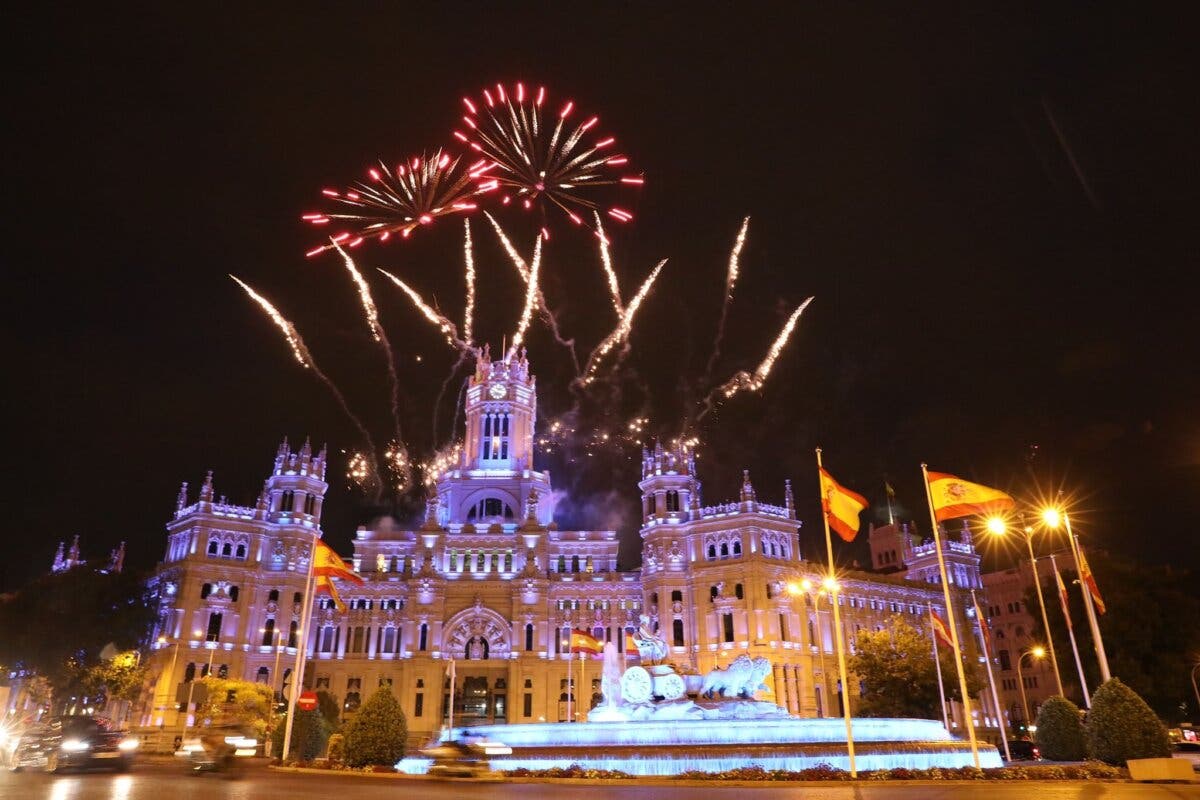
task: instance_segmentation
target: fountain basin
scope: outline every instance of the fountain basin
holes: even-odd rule
[[[492,767],[497,770],[565,768],[575,764],[586,769],[618,770],[634,775],[672,775],[690,771],[718,772],[756,765],[768,770],[801,770],[822,765],[848,770],[849,764],[844,720],[836,718],[786,718],[778,719],[664,720],[592,722],[576,724],[544,723],[470,727],[470,733],[508,744],[513,753],[493,758]],[[895,768],[961,767],[974,765],[968,742],[953,738],[939,721],[920,719],[855,718],[853,722],[857,769],[861,771]],[[980,765],[985,768],[1003,766],[997,749],[990,745],[980,745]],[[405,758],[396,767],[401,771],[420,775],[429,767],[427,758]]]

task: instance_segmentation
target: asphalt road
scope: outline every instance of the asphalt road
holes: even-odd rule
[[[759,800],[948,800],[983,798],[995,800],[1101,800],[1167,800],[1200,798],[1200,786],[1113,784],[1093,782],[1069,783],[989,783],[945,785],[890,785],[886,786],[827,784],[781,787],[680,787],[665,785],[628,786],[620,785],[573,786],[554,784],[493,783],[415,781],[281,773],[258,769],[248,771],[242,779],[230,780],[215,775],[189,776],[180,768],[146,766],[124,775],[96,773],[56,776],[34,773],[0,773],[0,797],[4,800],[231,800],[346,800],[350,798],[369,800],[422,800],[426,798],[521,798],[525,800],[608,800],[615,797],[654,800],[736,800],[747,797]]]

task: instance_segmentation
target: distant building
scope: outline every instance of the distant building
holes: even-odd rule
[[[413,736],[426,736],[444,724],[451,689],[447,683],[447,661],[456,659],[455,723],[566,721],[569,694],[582,715],[598,692],[599,665],[589,662],[582,686],[563,644],[570,630],[578,627],[624,651],[625,632],[637,629],[644,615],[671,648],[671,659],[685,669],[706,671],[743,653],[770,658],[775,670],[768,680],[775,702],[798,716],[837,715],[841,699],[828,597],[791,595],[787,585],[809,575],[820,585],[822,557],[809,562],[801,552],[791,486],[785,486],[782,505],[761,501],[747,471],[734,501],[705,505],[692,451],[681,445],[648,449],[642,455],[642,570],[618,571],[618,537],[614,530],[560,530],[553,520],[551,475],[535,465],[536,381],[523,354],[492,360],[484,350],[466,391],[464,443],[454,461],[438,475],[422,526],[412,530],[357,530],[349,559],[366,580],[364,586],[340,586],[348,608],[340,614],[326,598],[318,598],[304,646],[310,651],[305,685],[330,691],[350,715],[379,686],[389,686],[402,703]],[[255,506],[242,507],[215,500],[211,472],[193,502],[184,484],[167,527],[167,550],[154,578],[161,602],[161,641],[148,659],[158,679],[155,701],[143,717],[150,724],[178,724],[177,708],[187,700],[189,682],[210,670],[283,688],[290,683],[301,613],[310,542],[320,534],[327,465],[325,450],[291,449],[284,441]],[[927,626],[927,604],[943,610],[932,546],[914,540],[904,548],[905,575],[843,574],[842,616],[850,643],[858,629],[881,629],[892,614],[905,614],[918,628]],[[947,544],[951,581],[960,589],[981,588],[977,555],[966,532]],[[965,614],[959,616],[965,639],[972,638]]]

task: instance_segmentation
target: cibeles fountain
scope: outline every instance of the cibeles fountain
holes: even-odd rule
[[[636,639],[641,664],[629,667],[611,642],[605,645],[601,683],[602,702],[588,713],[586,724],[541,723],[471,726],[470,734],[506,744],[512,753],[492,757],[494,770],[565,768],[575,764],[586,769],[619,770],[632,775],[671,775],[691,771],[719,772],[754,765],[770,770],[797,771],[821,765],[850,769],[844,718],[798,718],[771,702],[757,699],[772,668],[768,659],[739,655],[727,666],[703,674],[686,674],[666,661],[668,647],[644,623]],[[920,719],[853,718],[852,725],[858,771],[898,768],[960,767],[974,765],[969,743],[953,737],[940,721]],[[979,745],[981,767],[1003,766],[995,746]],[[429,767],[426,758],[405,758],[396,766],[403,772],[422,773]],[[463,732],[443,731],[442,739],[452,739]]]

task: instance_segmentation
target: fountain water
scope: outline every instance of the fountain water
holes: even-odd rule
[[[493,757],[492,766],[498,770],[565,768],[575,764],[587,769],[619,770],[634,775],[670,775],[690,771],[718,772],[754,765],[770,770],[801,770],[821,765],[849,769],[844,722],[839,718],[795,718],[773,704],[753,699],[770,667],[766,660],[740,656],[727,670],[715,670],[704,676],[679,676],[666,664],[620,670],[620,656],[607,644],[602,682],[603,703],[591,712],[587,724],[539,723],[472,727],[470,733],[507,744],[512,754]],[[857,718],[852,722],[857,768],[861,771],[894,768],[962,767],[974,764],[968,743],[954,738],[938,720]],[[979,755],[982,767],[1002,766],[997,748],[982,744]],[[423,773],[429,765],[425,758],[405,758],[397,766],[402,772]],[[670,700],[662,695],[678,691],[681,695]],[[442,738],[454,738],[454,731],[446,731]],[[669,681],[667,675],[688,680]]]

